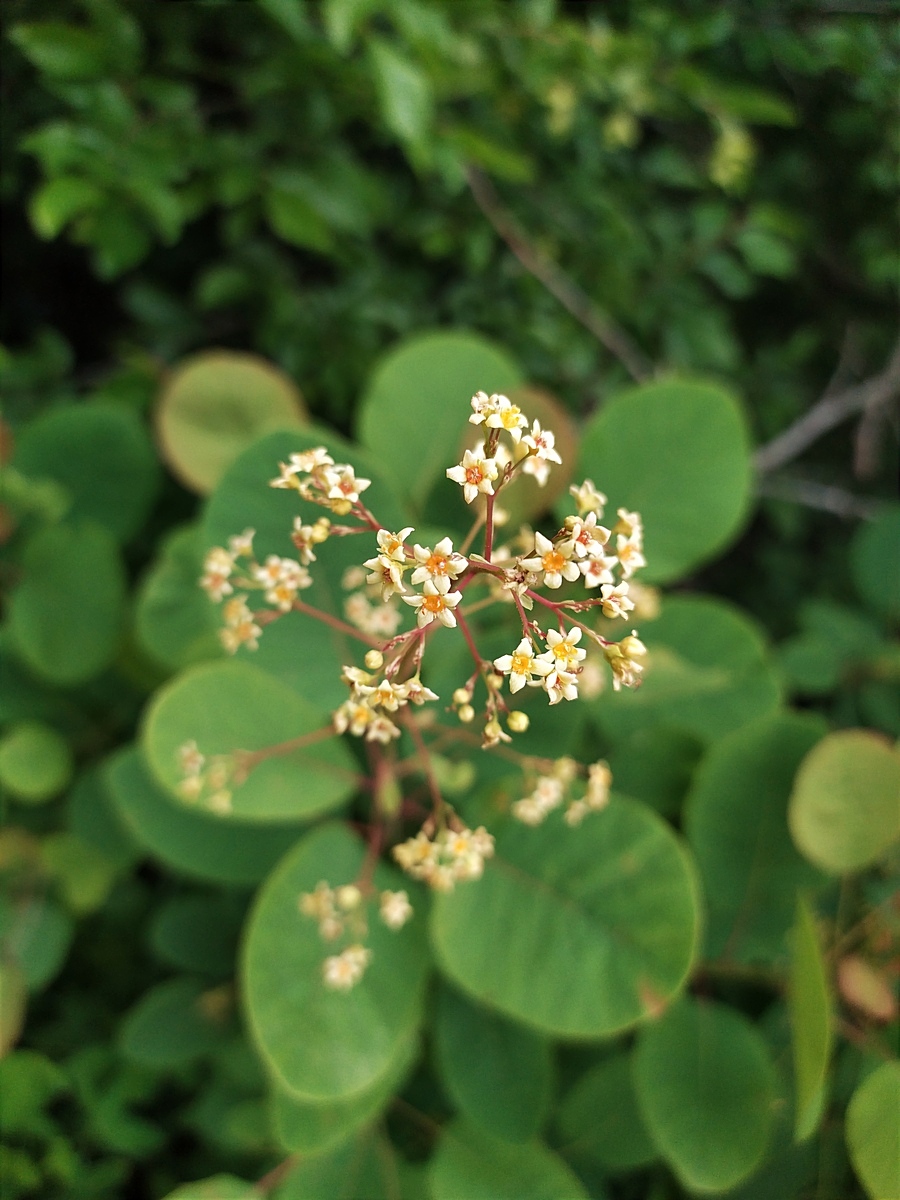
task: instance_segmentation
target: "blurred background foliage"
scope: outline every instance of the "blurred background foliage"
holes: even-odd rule
[[[836,861],[784,819],[799,763],[829,729],[867,728],[867,751],[900,737],[900,511],[897,506],[896,189],[899,28],[887,5],[520,0],[270,0],[154,4],[108,0],[15,0],[4,7],[3,90],[2,568],[4,581],[0,771],[6,827],[0,836],[0,1043],[20,1046],[0,1063],[3,1196],[158,1198],[186,1180],[223,1173],[259,1180],[289,1151],[332,1146],[305,1118],[272,1117],[262,1069],[239,1028],[233,984],[235,945],[252,890],[299,834],[290,821],[225,831],[170,804],[130,744],[144,704],[173,673],[218,656],[214,615],[194,585],[201,556],[243,497],[225,469],[261,435],[314,422],[361,440],[380,461],[431,417],[427,382],[460,388],[478,365],[543,394],[601,489],[631,428],[620,397],[657,377],[707,381],[719,407],[738,402],[756,460],[739,437],[721,491],[691,488],[724,448],[699,409],[699,437],[671,445],[647,428],[646,493],[664,521],[668,497],[693,507],[697,549],[668,542],[670,595],[643,633],[661,665],[655,684],[633,697],[600,697],[573,742],[608,753],[619,790],[652,806],[686,834],[707,892],[707,942],[693,991],[716,1001],[738,1079],[753,1081],[758,1032],[780,1063],[788,1046],[786,929],[815,980],[820,926],[833,953],[821,985],[841,1011],[828,1103],[792,1145],[792,1086],[780,1078],[775,1132],[729,1196],[827,1200],[885,1196],[891,1164],[864,1150],[871,1115],[894,1101],[898,1031],[894,834]],[[224,1177],[190,1197],[303,1196],[455,1200],[474,1162],[497,1162],[541,1128],[596,1200],[655,1200],[727,1190],[699,1174],[681,1135],[633,1091],[650,1093],[667,1037],[692,1037],[689,1002],[640,1045],[633,1073],[629,1038],[590,1049],[556,1045],[508,1021],[477,1028],[493,1078],[458,1077],[449,1045],[485,1015],[443,985],[435,1043],[410,1077],[405,1059],[367,1110],[333,1117],[332,1132],[361,1129],[403,1084],[381,1133],[360,1135],[302,1178],[268,1177],[262,1192]],[[761,793],[779,813],[768,854],[788,880],[732,953],[742,859],[721,828],[756,836]],[[485,1097],[524,1055],[532,1091],[484,1114]],[[540,1146],[526,1173],[563,1198],[572,1177]],[[445,379],[436,346],[415,339],[437,329],[461,331]],[[455,1110],[478,1130],[448,1134],[425,1176],[435,1130]],[[349,1153],[370,1164],[371,1191],[352,1191],[341,1164]],[[445,499],[425,476],[416,516],[443,521]],[[399,1176],[381,1178],[387,1136],[400,1151]],[[795,908],[797,888],[818,889],[816,915]],[[637,471],[643,426],[624,466]],[[440,458],[455,462],[455,433]]]

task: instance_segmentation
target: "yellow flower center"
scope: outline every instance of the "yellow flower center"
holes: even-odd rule
[[[439,594],[434,596],[429,595],[424,597],[422,608],[426,611],[436,614],[441,612],[445,606],[445,600],[443,596]]]
[[[432,575],[445,575],[449,574],[449,560],[445,555],[435,552],[428,559],[426,563],[426,567]]]
[[[542,557],[542,564],[544,572],[554,573],[558,573],[565,564],[566,560],[564,556],[557,550],[551,550]]]
[[[512,654],[511,673],[520,674],[527,674],[530,670],[531,656],[528,652],[517,653]]]

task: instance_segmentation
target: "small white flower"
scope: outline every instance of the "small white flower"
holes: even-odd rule
[[[296,473],[302,473],[306,474],[314,472],[318,467],[334,465],[334,460],[324,447],[320,446],[309,450],[290,454],[290,467]]]
[[[576,558],[582,559],[586,557],[592,559],[602,556],[606,544],[610,536],[610,530],[597,524],[597,514],[592,511],[584,517],[568,517],[565,522],[567,534],[565,544],[570,545]]]
[[[397,686],[397,694],[402,696],[404,700],[417,706],[423,705],[427,702],[439,700],[439,696],[423,684],[417,676],[409,679]]]
[[[579,664],[586,656],[587,651],[576,644],[581,640],[582,632],[581,628],[575,627],[564,635],[557,631],[553,630],[548,631],[546,638],[548,649],[539,656],[539,660],[548,665],[551,670],[570,672],[577,670]]]
[[[364,734],[369,725],[375,718],[375,712],[364,699],[352,698],[343,703],[333,714],[332,721],[336,732],[341,734],[348,731],[354,736],[360,737]]]
[[[232,558],[235,559],[245,556],[249,557],[252,556],[252,542],[255,535],[255,530],[251,528],[247,528],[239,535],[232,536],[229,540],[229,551]]]
[[[371,573],[366,578],[366,583],[370,586],[379,586],[382,600],[388,600],[393,594],[401,594],[406,591],[402,576],[402,566],[400,562],[383,554],[364,561],[364,565],[370,569]]]
[[[615,556],[601,556],[581,560],[580,567],[584,577],[585,587],[592,588],[606,584],[612,585],[614,581],[612,569],[618,561]]]
[[[584,515],[593,510],[601,518],[608,498],[596,489],[592,480],[587,479],[580,485],[572,485],[569,489],[570,494],[575,498],[579,514]]]
[[[316,541],[314,526],[303,523],[302,518],[295,516],[291,538],[293,543],[297,550],[301,564],[307,565],[317,560],[312,548]]]
[[[539,420],[534,420],[530,434],[526,434],[522,439],[522,443],[527,446],[533,452],[525,460],[522,467],[523,473],[533,475],[540,486],[544,486],[549,474],[549,463],[554,462],[560,465],[562,461],[555,447],[555,436],[550,430],[542,430]]]
[[[568,701],[575,700],[578,696],[576,675],[562,670],[554,670],[544,678],[543,685],[548,694],[550,706],[555,705],[564,699]]]
[[[391,891],[385,891],[381,893],[379,910],[382,921],[392,930],[397,930],[403,927],[413,914],[413,909],[405,890],[395,892]]]
[[[634,543],[638,550],[642,549],[643,543],[643,528],[641,516],[636,512],[631,512],[623,508],[619,508],[616,513],[619,519],[613,529],[616,534],[620,534]]]
[[[234,569],[234,561],[232,555],[221,547],[215,547],[209,551],[204,560],[203,575],[199,581],[200,585],[214,602],[220,602],[224,596],[233,593],[233,587],[228,579]]]
[[[519,442],[522,436],[522,429],[527,427],[527,419],[521,412],[520,408],[512,403],[506,396],[500,395],[490,398],[496,400],[496,404],[491,406],[485,417],[485,424],[487,428],[496,429],[502,429],[509,432],[515,444]]]
[[[377,715],[370,721],[365,737],[366,741],[375,741],[387,745],[394,739],[399,738],[401,731],[390,719],[382,715]]]
[[[609,801],[609,794],[612,776],[609,766],[605,761],[601,760],[589,766],[588,771],[589,776],[586,794],[584,800],[589,808],[596,811],[606,807]]]
[[[462,462],[456,466],[446,470],[446,476],[463,487],[466,503],[472,504],[479,493],[494,495],[492,481],[496,479],[498,474],[498,467],[494,459],[485,457],[482,450],[479,448],[475,450],[466,450]]]
[[[554,589],[560,588],[564,579],[572,582],[580,576],[579,565],[572,560],[572,548],[564,543],[554,543],[538,531],[534,535],[535,555],[521,559],[520,566],[527,571],[538,575],[543,574],[543,580],[547,587]]]
[[[358,687],[358,692],[362,695],[367,697],[369,704],[373,707],[381,707],[391,712],[396,712],[401,705],[406,703],[406,698],[402,691],[402,685],[395,685],[385,679],[376,686],[363,685]]]
[[[441,579],[456,579],[468,566],[468,559],[454,551],[452,541],[448,536],[437,543],[434,549],[416,544],[413,553],[418,564],[409,581],[414,585],[429,579],[435,582]]]
[[[404,563],[406,557],[404,549],[404,544],[406,540],[413,531],[415,527],[406,527],[395,534],[382,528],[377,532],[376,537],[380,555],[400,563]]]
[[[629,586],[626,581],[614,586],[606,584],[601,587],[601,605],[604,615],[610,618],[620,617],[625,618],[628,612],[634,608],[634,603],[628,596]]]
[[[509,691],[514,694],[530,683],[534,675],[547,675],[553,669],[551,665],[540,661],[536,658],[532,644],[528,637],[523,637],[512,654],[503,656],[494,660],[494,668],[503,675],[509,674]]]
[[[458,591],[440,591],[440,585],[428,579],[423,586],[423,595],[403,596],[404,602],[418,609],[417,616],[418,627],[423,627],[436,619],[449,628],[456,628],[457,622],[453,610],[459,603],[462,598],[462,593]],[[449,580],[444,580],[443,584],[449,588]]]
[[[255,623],[253,614],[246,604],[247,595],[239,595],[234,597],[225,604],[223,614],[226,626],[220,632],[220,639],[228,652],[235,653],[239,646],[243,644],[250,650],[258,649],[258,640],[263,630]]]
[[[202,770],[206,761],[205,756],[199,752],[196,740],[191,740],[184,743],[179,749],[178,753],[180,766],[184,776],[198,776]]]
[[[328,486],[327,495],[328,500],[337,501],[341,507],[339,511],[350,511],[343,508],[344,503],[349,505],[358,501],[360,493],[368,489],[372,480],[356,477],[352,465],[338,464],[334,470],[326,469],[323,473]]]
[[[646,566],[646,560],[642,553],[642,547],[633,539],[629,539],[619,534],[617,540],[617,555],[622,571],[623,578],[629,579],[636,570]]]
[[[327,958],[323,964],[323,978],[326,986],[334,990],[348,991],[361,979],[371,958],[371,950],[360,945],[354,945],[344,950],[341,954]]]

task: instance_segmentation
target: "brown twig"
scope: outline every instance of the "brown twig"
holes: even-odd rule
[[[797,503],[847,519],[854,518],[872,520],[883,507],[882,502],[857,495],[837,486],[823,484],[812,480],[787,476],[777,476],[757,481],[757,493],[763,496]]]
[[[827,391],[805,414],[770,442],[760,448],[755,455],[755,467],[761,473],[770,472],[793,460],[823,435],[856,413],[865,413],[887,405],[900,394],[900,340],[898,340],[884,369],[870,379],[836,392]]]
[[[600,311],[590,297],[553,262],[540,252],[529,240],[510,214],[504,208],[490,180],[477,168],[470,166],[466,170],[468,185],[477,204],[491,225],[526,270],[541,282],[560,304],[622,364],[633,379],[640,382],[650,377],[653,369],[627,334],[608,316]]]

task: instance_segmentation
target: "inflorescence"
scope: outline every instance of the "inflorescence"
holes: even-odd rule
[[[569,758],[543,761],[504,748],[528,728],[529,716],[506,701],[528,689],[543,691],[550,706],[594,694],[604,686],[597,661],[608,663],[615,691],[639,685],[646,651],[635,630],[614,643],[579,618],[594,609],[609,621],[626,619],[651,592],[633,583],[634,573],[645,565],[640,514],[620,508],[609,528],[601,524],[607,500],[590,479],[569,489],[576,508],[552,537],[524,527],[509,545],[494,546],[494,534],[505,517],[495,499],[517,474],[530,474],[543,487],[553,464],[561,463],[553,433],[532,422],[506,396],[481,392],[472,397],[470,423],[479,427],[480,441],[446,472],[477,512],[471,532],[457,549],[449,536],[427,546],[414,541],[412,525],[393,532],[383,527],[361,498],[372,483],[319,447],[291,455],[270,486],[291,491],[331,513],[309,523],[296,516],[291,534],[297,557],[270,555],[258,562],[251,528],[208,553],[200,583],[212,601],[223,602],[222,642],[229,652],[256,649],[266,625],[290,611],[302,611],[368,644],[362,665],[345,665],[341,674],[349,695],[332,715],[332,732],[362,738],[368,745],[376,778],[394,763],[390,748],[407,729],[416,748],[417,768],[426,778],[432,808],[418,833],[393,847],[393,857],[408,875],[441,892],[481,876],[495,842],[485,828],[467,829],[440,792],[423,734],[434,722],[433,711],[414,712],[441,699],[421,678],[429,638],[441,627],[458,631],[467,643],[474,670],[454,691],[446,711],[455,713],[459,738],[468,740],[478,719],[481,747],[515,754],[531,779],[529,794],[511,804],[511,813],[526,825],[539,825],[558,807],[572,827],[608,804],[611,776],[605,761],[583,768]],[[399,930],[414,913],[406,891],[375,891],[371,881],[388,814],[375,812],[369,854],[357,882],[334,888],[324,881],[298,901],[302,915],[317,921],[323,941],[349,943],[323,963],[323,980],[330,989],[348,990],[363,976],[372,953],[365,945],[368,905],[377,901],[381,922]],[[310,569],[329,537],[374,534],[374,553],[344,575],[343,619],[308,605],[301,594],[314,583]],[[240,754],[206,761],[194,742],[181,747],[182,796],[224,816],[231,810],[231,790],[242,778]],[[517,645],[493,660],[481,656],[466,615],[493,602],[514,606],[522,629]],[[564,585],[580,583],[588,594],[579,599],[551,599]],[[414,613],[414,626],[402,632],[405,605]],[[479,532],[483,533],[482,554],[468,549]],[[467,606],[479,584],[487,594]],[[265,606],[250,604],[259,595]]]

